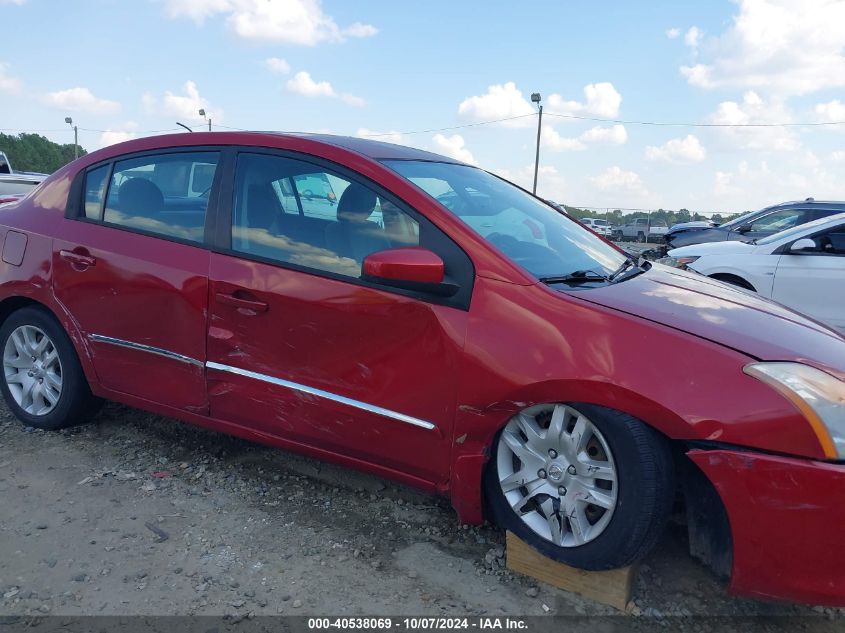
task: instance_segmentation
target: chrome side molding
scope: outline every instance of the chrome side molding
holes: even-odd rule
[[[214,370],[231,373],[280,386],[363,410],[384,417],[429,430],[433,430],[437,427],[433,423],[387,409],[304,385],[244,369],[230,366],[211,361],[207,361],[206,367]]]
[[[256,372],[211,361],[204,362],[175,352],[148,345],[97,334],[89,334],[90,340],[153,354],[195,366],[234,374],[286,388],[336,402],[390,419],[428,430],[436,430],[436,425],[427,421],[377,406],[335,394],[316,388]]]
[[[204,366],[203,362],[199,360],[161,348],[96,334],[90,334],[89,337],[92,341],[109,344],[145,352],[161,356],[182,362],[200,367]]]

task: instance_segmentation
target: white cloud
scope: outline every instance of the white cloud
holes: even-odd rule
[[[560,203],[568,197],[568,192],[563,178],[554,165],[540,165],[538,171],[537,195],[546,199],[552,199]],[[506,169],[492,170],[499,176],[529,191],[532,191],[534,174],[534,163],[524,166],[514,171]]]
[[[206,19],[225,14],[228,27],[241,37],[249,40],[310,46],[323,42],[341,42],[349,38],[371,37],[379,31],[372,25],[356,22],[344,28],[340,27],[330,15],[324,14],[320,0],[165,0],[165,12],[171,18],[187,17],[200,26]]]
[[[88,88],[82,87],[75,87],[69,89],[48,93],[43,98],[45,103],[56,108],[70,112],[80,112],[103,115],[117,113],[121,108],[120,102],[99,98],[92,94]]]
[[[294,77],[287,81],[287,89],[292,92],[311,98],[323,97],[340,99],[349,105],[356,107],[363,107],[365,103],[364,99],[347,93],[338,93],[328,81],[315,81],[307,71],[300,71],[295,74]]]
[[[831,153],[831,159],[835,162],[845,162],[845,150],[838,150]]]
[[[145,93],[142,97],[142,103],[147,114],[163,116],[193,121],[203,119],[199,114],[199,109],[205,109],[208,118],[215,122],[221,122],[223,118],[223,111],[212,107],[206,98],[201,96],[195,82],[189,79],[184,85],[184,94],[180,95],[167,91],[160,100],[149,93]]]
[[[433,140],[439,151],[447,156],[469,164],[477,164],[477,163],[471,152],[466,147],[465,142],[462,136],[458,134],[447,137],[439,133],[434,135]]]
[[[361,97],[346,93],[340,94],[340,99],[345,103],[354,107],[363,107],[366,105],[366,101]]]
[[[315,82],[311,77],[309,73],[305,71],[299,71],[292,79],[288,80],[287,87],[289,91],[309,97],[336,97],[337,94],[329,82],[325,81]]]
[[[715,173],[713,193],[717,200],[726,208],[739,210],[759,208],[764,205],[789,200],[801,199],[812,196],[818,199],[836,199],[841,196],[841,179],[837,173],[828,172],[823,163],[811,155],[797,155],[796,159],[777,164],[764,161],[754,164],[742,160],[733,171],[719,171]]]
[[[291,69],[287,61],[281,58],[275,57],[271,57],[264,60],[264,64],[267,69],[274,73],[281,74],[288,74]]]
[[[691,48],[697,48],[700,44],[704,34],[697,26],[691,26],[687,31],[684,37],[684,44]]]
[[[674,163],[691,163],[704,161],[706,157],[706,151],[704,147],[696,136],[690,134],[683,138],[672,139],[661,146],[648,146],[645,153],[646,159],[653,161],[662,161]]]
[[[577,137],[562,137],[556,129],[549,125],[544,126],[541,135],[542,146],[553,151],[578,151],[585,150],[591,144],[603,144],[620,145],[626,143],[628,136],[624,125],[618,124],[608,127],[596,126],[584,132]]]
[[[638,197],[646,196],[648,193],[639,175],[631,171],[626,171],[617,166],[612,166],[599,175],[590,178],[590,180],[596,188],[602,191],[611,191],[626,195]]]
[[[504,126],[521,127],[532,124],[527,115],[535,114],[535,109],[513,82],[502,84],[491,85],[485,94],[466,98],[460,104],[458,110],[459,115],[472,120],[494,120],[521,116],[526,118],[503,122]]]
[[[709,53],[708,62],[680,68],[690,84],[704,88],[736,88],[761,90],[784,96],[809,94],[820,90],[845,86],[845,3],[840,0],[737,0],[739,11],[728,30],[718,38],[708,38],[702,51]]]
[[[681,32],[682,31],[678,28],[670,28],[665,31],[665,34],[667,38],[672,39],[676,39],[680,36]]]
[[[828,102],[815,105],[815,112],[819,121],[828,123],[835,122],[845,122],[845,103],[837,99]],[[840,132],[845,132],[845,124],[838,126],[829,126],[830,129]]]
[[[585,102],[565,100],[560,94],[552,94],[547,100],[549,109],[557,113],[568,114],[591,115],[599,117],[618,117],[622,100],[622,96],[609,81],[585,85],[583,89],[585,97]]]
[[[404,135],[400,132],[392,130],[390,131],[377,131],[362,127],[360,127],[356,132],[355,136],[372,140],[380,141],[399,144],[405,144],[406,142]]]
[[[579,138],[586,143],[596,143],[616,145],[626,144],[628,137],[626,129],[622,124],[616,124],[608,127],[596,126],[583,133]]]
[[[515,120],[502,121],[501,125],[508,127],[528,127],[534,125],[533,116],[537,111],[513,82],[489,86],[485,94],[468,97],[461,102],[458,109],[459,115],[474,121],[486,121],[522,117]],[[622,98],[611,82],[601,82],[583,86],[584,101],[567,100],[557,93],[551,94],[545,101],[548,113],[604,117],[613,117],[618,116]],[[556,142],[555,133],[548,133],[549,142],[558,147],[569,149],[577,149],[577,144],[570,139]]]
[[[22,93],[22,83],[19,79],[8,74],[9,64],[0,62],[0,93],[16,95]]]
[[[790,123],[793,119],[792,115],[781,100],[773,99],[765,102],[755,91],[746,91],[741,102],[727,101],[720,103],[716,112],[707,117],[710,123],[721,125],[770,125],[776,123]],[[717,130],[720,138],[731,147],[744,150],[795,151],[802,146],[797,135],[792,129],[778,126],[770,127],[724,127]]]
[[[26,2],[26,0],[0,0],[0,4],[11,4],[20,6]]]
[[[99,146],[104,147],[136,138],[138,125],[133,122],[129,122],[116,129],[108,129],[101,134],[99,141]]]

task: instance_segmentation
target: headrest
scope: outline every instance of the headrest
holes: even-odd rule
[[[338,203],[337,214],[338,221],[345,221],[362,222],[367,220],[374,210],[376,204],[377,198],[376,194],[362,185],[355,183],[351,183],[343,192]]]
[[[146,179],[136,177],[128,180],[121,185],[118,191],[118,201],[120,210],[124,213],[135,216],[152,216],[163,210],[164,204],[164,197],[158,186]]]

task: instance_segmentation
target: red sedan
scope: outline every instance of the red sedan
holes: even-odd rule
[[[625,253],[526,192],[478,168],[410,148],[349,138],[248,133],[196,133],[135,140],[89,154],[52,175],[31,195],[0,210],[0,338],[5,376],[0,386],[10,409],[26,424],[50,430],[85,420],[101,399],[115,400],[210,428],[360,468],[450,497],[462,521],[478,523],[487,515],[552,558],[586,569],[608,569],[640,559],[657,541],[673,506],[684,504],[693,552],[730,577],[735,593],[845,606],[845,560],[839,531],[845,517],[845,340],[827,328],[776,304],[688,272],[629,260]]]

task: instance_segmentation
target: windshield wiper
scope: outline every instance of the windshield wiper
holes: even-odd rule
[[[628,258],[611,274],[608,280],[613,283],[619,282],[643,272],[643,270],[633,259]],[[633,267],[628,274],[622,274],[627,271]]]
[[[610,275],[609,280],[612,281],[629,268],[636,263],[630,258],[626,258],[626,260]]]
[[[542,277],[538,279],[545,284],[555,284],[560,283],[569,284],[573,284],[608,281],[610,280],[608,276],[589,270],[577,270],[565,275]]]

